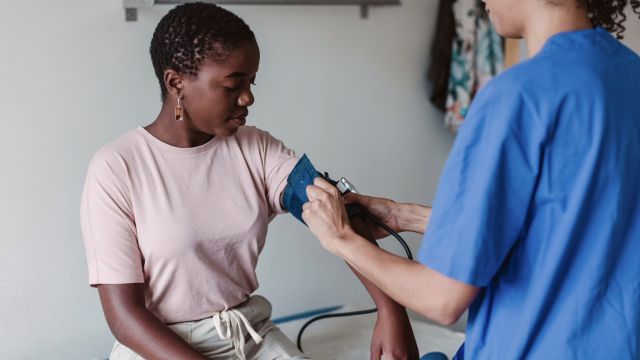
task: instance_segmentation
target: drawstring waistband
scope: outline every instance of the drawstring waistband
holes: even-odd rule
[[[245,341],[242,329],[242,323],[254,341],[258,344],[264,339],[255,331],[245,316],[239,311],[235,309],[225,309],[225,310],[215,313],[212,318],[219,337],[224,340],[232,339],[232,341],[236,354],[240,360],[246,360],[244,349]],[[222,326],[223,320],[226,326],[226,331],[223,335]]]

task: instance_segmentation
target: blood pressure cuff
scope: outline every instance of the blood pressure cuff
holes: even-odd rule
[[[291,172],[287,180],[287,184],[284,191],[283,198],[283,207],[299,220],[306,225],[306,224],[302,218],[302,208],[303,204],[309,201],[306,192],[306,187],[313,184],[314,179],[319,176],[319,174],[305,153],[297,163]]]

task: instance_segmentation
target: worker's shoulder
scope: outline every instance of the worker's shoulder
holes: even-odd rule
[[[555,94],[554,89],[557,85],[557,69],[554,68],[554,60],[546,56],[537,56],[521,62],[504,71],[487,83],[479,92],[476,100],[479,107],[489,106],[492,107],[501,104],[508,103],[514,105],[517,103],[522,103],[531,105],[550,100],[548,95]]]
[[[553,62],[548,57],[534,57],[517,64],[507,69],[497,76],[487,84],[490,90],[501,92],[507,90],[508,93],[517,93],[520,91],[534,91],[548,84],[552,80],[553,68]]]
[[[532,77],[525,64],[519,64],[508,69],[492,79],[481,88],[474,99],[472,105],[477,111],[481,109],[489,108],[489,109],[507,104],[515,105],[516,102],[520,102],[526,92],[535,92],[530,88],[537,85],[532,85],[531,81]]]

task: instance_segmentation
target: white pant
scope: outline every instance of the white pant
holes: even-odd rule
[[[212,318],[207,318],[199,321],[179,323],[168,326],[195,349],[205,355],[210,359],[219,360],[236,360],[244,355],[247,360],[302,359],[309,359],[297,349],[293,342],[284,335],[279,328],[270,321],[272,306],[263,296],[252,296],[249,300],[233,309],[228,310],[228,316],[220,312],[222,320],[217,326]],[[144,359],[125,346],[116,341],[110,356],[109,360],[139,360]],[[241,318],[245,318],[255,331],[253,336],[244,324]],[[244,349],[240,350],[235,347],[244,340]],[[232,322],[236,324],[227,332],[227,328]],[[257,334],[257,339],[263,338],[258,345],[254,339]],[[232,334],[231,338],[224,339],[228,333]],[[237,339],[239,335],[243,340]],[[238,355],[240,351],[242,355]]]

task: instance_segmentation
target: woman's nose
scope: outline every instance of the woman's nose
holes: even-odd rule
[[[238,106],[242,107],[246,107],[251,106],[254,102],[254,97],[252,92],[249,88],[240,94],[237,101],[238,101]]]

